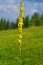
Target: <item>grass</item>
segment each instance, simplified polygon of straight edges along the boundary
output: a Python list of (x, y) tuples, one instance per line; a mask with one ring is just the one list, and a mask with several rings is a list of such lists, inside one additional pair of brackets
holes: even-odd
[[(39, 27), (35, 27), (27, 28), (23, 29), (23, 33), (22, 46), (22, 65), (43, 65), (43, 26)], [(18, 43), (17, 38), (18, 40), (18, 34), (17, 30), (7, 30), (5, 31), (0, 31), (0, 65), (20, 65), (19, 62), (19, 56)]]

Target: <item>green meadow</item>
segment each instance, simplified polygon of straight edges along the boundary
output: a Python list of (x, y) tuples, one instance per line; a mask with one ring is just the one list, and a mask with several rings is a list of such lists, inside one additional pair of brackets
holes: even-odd
[[(21, 45), (22, 50), (21, 53), (22, 61), (22, 65), (43, 65), (43, 26), (39, 26), (41, 27), (36, 27), (24, 28), (23, 31), (22, 35), (23, 33), (22, 43), (22, 47)], [(19, 58), (20, 54), (19, 51), (18, 40), (17, 42), (18, 38), (18, 33), (17, 29), (13, 29), (15, 30), (10, 30), (0, 31), (0, 65), (20, 65), (19, 62), (20, 62)]]

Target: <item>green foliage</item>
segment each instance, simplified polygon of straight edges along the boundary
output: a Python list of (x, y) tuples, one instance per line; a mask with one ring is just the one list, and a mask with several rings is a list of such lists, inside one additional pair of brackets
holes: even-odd
[(19, 18), (17, 18), (16, 23), (16, 27), (17, 29), (18, 25)]
[[(36, 27), (32, 28), (31, 26), (31, 28), (27, 28), (23, 29), (23, 35), (22, 44), (21, 49), (22, 47), (22, 65), (43, 65), (43, 26), (41, 27)], [(18, 48), (19, 50), (18, 46), (19, 48), (18, 43), (17, 38), (18, 40), (17, 36), (17, 32), (18, 33), (16, 29), (14, 30), (12, 30), (0, 31), (0, 65), (19, 65), (19, 60), (20, 62), (19, 57), (19, 51)]]
[(34, 14), (31, 19), (31, 25), (38, 26), (39, 26), (40, 22), (40, 15), (38, 13), (34, 13)]
[(25, 28), (29, 27), (29, 16), (25, 16), (23, 21), (24, 25), (23, 27), (27, 27)]
[(11, 22), (10, 25), (10, 29), (15, 29), (16, 28), (16, 24), (13, 22)]
[(7, 20), (6, 25), (6, 29), (9, 29), (10, 22), (8, 21), (10, 20)]
[(40, 25), (43, 26), (43, 13), (40, 18)]
[[(34, 13), (30, 19), (28, 15), (23, 18), (23, 28), (27, 28), (31, 26), (43, 26), (43, 14), (41, 15), (38, 13)], [(18, 26), (19, 18), (16, 19), (16, 22), (12, 22), (14, 21), (10, 22), (12, 21), (8, 20), (1, 18), (0, 21), (0, 30), (2, 30), (13, 29), (18, 28)]]

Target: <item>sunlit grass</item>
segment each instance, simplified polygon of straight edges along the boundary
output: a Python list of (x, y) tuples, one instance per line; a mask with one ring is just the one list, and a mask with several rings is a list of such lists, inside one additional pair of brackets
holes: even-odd
[[(25, 65), (43, 65), (43, 27), (29, 27), (31, 28), (27, 28), (23, 29), (23, 33), (22, 46), (22, 64)], [(0, 31), (0, 65), (19, 65), (18, 56), (19, 58), (18, 44), (18, 40), (17, 42), (18, 36), (17, 28), (16, 30), (12, 30)]]

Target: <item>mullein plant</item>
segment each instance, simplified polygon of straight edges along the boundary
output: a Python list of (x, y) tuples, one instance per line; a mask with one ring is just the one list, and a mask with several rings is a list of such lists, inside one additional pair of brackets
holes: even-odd
[[(23, 3), (22, 3), (22, 0), (20, 0), (20, 14), (19, 14), (19, 21), (18, 21), (18, 44), (19, 44), (19, 50), (21, 50), (21, 43), (23, 42), (21, 40), (22, 40), (22, 26), (23, 26), (23, 16), (24, 16), (24, 12), (23, 12)], [(21, 51), (20, 52), (21, 52)]]
[(20, 0), (20, 11), (18, 24), (18, 42), (19, 46), (20, 58), (21, 56), (21, 51), (22, 39), (22, 33), (23, 21), (24, 13), (23, 9), (24, 11), (23, 6), (22, 0)]

